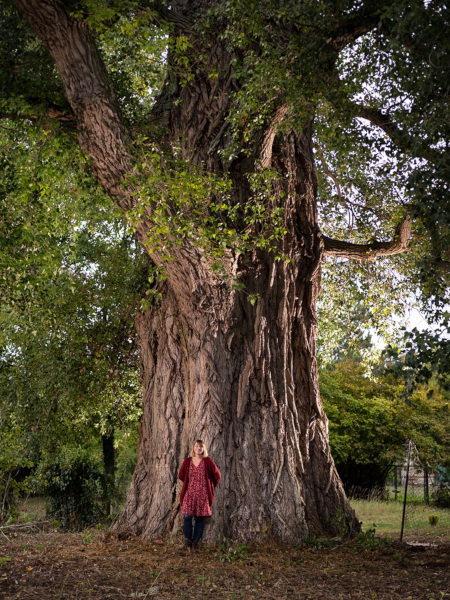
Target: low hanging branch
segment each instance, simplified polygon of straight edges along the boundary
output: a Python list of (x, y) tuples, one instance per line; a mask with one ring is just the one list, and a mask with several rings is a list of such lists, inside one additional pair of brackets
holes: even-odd
[(396, 229), (394, 237), (391, 241), (385, 242), (376, 241), (366, 244), (358, 244), (332, 239), (326, 236), (322, 236), (324, 244), (324, 256), (336, 256), (359, 260), (371, 260), (381, 256), (389, 256), (405, 252), (409, 249), (408, 244), (411, 233), (411, 220), (407, 217)]

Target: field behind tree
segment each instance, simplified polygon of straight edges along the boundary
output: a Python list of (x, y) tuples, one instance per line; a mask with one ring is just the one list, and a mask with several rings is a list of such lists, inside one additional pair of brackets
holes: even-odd
[[(433, 506), (428, 506), (418, 501), (409, 501), (406, 505), (404, 536), (404, 541), (417, 541), (433, 543), (450, 542), (450, 510)], [(374, 528), (377, 535), (387, 536), (396, 539), (400, 536), (403, 506), (401, 501), (355, 500), (350, 502), (363, 526), (363, 530)]]

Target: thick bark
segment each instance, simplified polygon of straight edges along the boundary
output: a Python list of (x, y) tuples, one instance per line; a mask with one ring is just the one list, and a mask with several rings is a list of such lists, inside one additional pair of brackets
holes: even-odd
[[(297, 542), (309, 534), (335, 531), (338, 523), (343, 522), (355, 530), (358, 525), (348, 504), (330, 454), (326, 419), (320, 401), (317, 378), (315, 305), (319, 288), (322, 243), (316, 225), (315, 202), (315, 181), (310, 144), (311, 130), (307, 127), (304, 133), (284, 135), (272, 160), (288, 179), (286, 205), (288, 234), (284, 245), (291, 262), (275, 261), (268, 253), (258, 252), (238, 259), (237, 273), (246, 287), (244, 292), (230, 290), (205, 272), (199, 278), (197, 261), (179, 268), (178, 278), (184, 285), (166, 282), (162, 304), (138, 319), (144, 377), (144, 406), (138, 462), (126, 508), (117, 525), (149, 538), (177, 530), (179, 509), (176, 479), (177, 470), (195, 438), (205, 439), (224, 476), (217, 493), (210, 535), (245, 540), (267, 534), (282, 542)], [(253, 306), (248, 299), (249, 294), (258, 297)], [(181, 292), (190, 287), (190, 294)]]
[[(317, 383), (315, 306), (319, 289), (323, 242), (316, 223), (316, 185), (312, 156), (310, 123), (299, 133), (275, 133), (284, 110), (281, 105), (272, 122), (267, 124), (252, 155), (240, 156), (231, 164), (224, 164), (220, 150), (226, 148), (231, 91), (239, 84), (232, 77), (230, 58), (215, 35), (208, 40), (193, 39), (193, 49), (202, 44), (208, 65), (196, 66), (194, 81), (182, 84), (173, 73), (155, 112), (165, 127), (165, 146), (178, 148), (185, 159), (216, 173), (228, 171), (234, 183), (235, 196), (242, 202), (251, 201), (245, 175), (257, 169), (261, 160), (281, 175), (270, 200), (285, 207), (285, 234), (282, 251), (290, 260), (278, 261), (264, 250), (228, 258), (229, 275), (240, 277), (245, 291), (235, 291), (217, 278), (204, 251), (187, 242), (173, 251), (173, 260), (167, 264), (162, 302), (137, 319), (143, 366), (144, 407), (138, 461), (126, 507), (116, 526), (150, 538), (175, 530), (179, 511), (176, 480), (177, 470), (195, 438), (204, 438), (224, 476), (216, 497), (211, 533), (245, 540), (266, 533), (283, 542), (298, 542), (310, 533), (335, 532), (338, 522), (354, 529), (359, 526), (347, 501), (330, 455), (326, 418), (322, 410)], [(101, 62), (84, 25), (67, 17), (59, 0), (15, 0), (52, 52), (80, 129), (80, 143), (92, 156), (96, 174), (103, 186), (125, 209), (131, 202), (120, 186), (130, 170), (125, 131)], [(179, 0), (170, 6), (193, 19), (205, 2)], [(140, 223), (137, 233), (144, 242), (151, 222)]]
[(65, 93), (77, 120), (80, 146), (92, 157), (95, 175), (105, 190), (117, 199), (121, 206), (126, 209), (130, 206), (129, 196), (123, 186), (123, 178), (130, 173), (130, 163), (127, 142), (128, 138), (106, 70), (86, 24), (80, 20), (70, 18), (61, 0), (16, 0), (17, 5), (36, 33), (47, 47), (53, 58), (64, 87)]

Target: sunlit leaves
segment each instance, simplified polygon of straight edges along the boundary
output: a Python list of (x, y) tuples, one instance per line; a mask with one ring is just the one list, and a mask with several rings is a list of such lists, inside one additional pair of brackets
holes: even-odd
[(47, 134), (22, 121), (20, 126), (4, 120), (5, 127), (0, 128), (0, 158), (3, 168), (0, 202), (2, 214), (1, 226), (0, 281), (2, 300), (0, 311), (0, 407), (5, 434), (15, 419), (20, 421), (19, 437), (27, 447), (26, 456), (35, 458), (45, 449), (54, 451), (61, 443), (78, 443), (88, 438), (97, 427), (97, 437), (108, 427), (124, 424), (140, 415), (133, 317), (144, 289), (148, 266), (140, 249), (127, 233), (110, 200), (102, 193), (87, 169), (86, 161), (72, 141), (54, 131)]
[(130, 182), (139, 190), (139, 199), (134, 209), (127, 214), (127, 219), (134, 226), (148, 217), (152, 224), (147, 233), (146, 247), (149, 251), (160, 253), (165, 260), (171, 260), (174, 249), (188, 240), (202, 248), (216, 261), (220, 271), (220, 261), (228, 251), (243, 252), (257, 248), (265, 248), (281, 259), (280, 243), (286, 232), (284, 220), (284, 208), (276, 201), (273, 186), (277, 176), (271, 170), (263, 170), (248, 177), (249, 197), (246, 202), (239, 202), (234, 196), (230, 178), (212, 174), (181, 159), (171, 159), (153, 147), (144, 153), (138, 164), (138, 171), (142, 175), (135, 175)]
[(411, 396), (409, 405), (404, 400), (404, 383), (385, 374), (376, 376), (366, 373), (357, 361), (348, 360), (336, 364), (333, 368), (321, 370), (321, 391), (326, 411), (330, 421), (330, 440), (334, 458), (339, 463), (367, 464), (372, 463), (389, 465), (396, 459), (404, 458), (404, 444), (409, 439), (413, 440), (418, 449), (419, 457), (422, 463), (434, 468), (448, 460), (448, 451), (450, 446), (449, 427), (449, 395), (433, 382), (418, 387)]

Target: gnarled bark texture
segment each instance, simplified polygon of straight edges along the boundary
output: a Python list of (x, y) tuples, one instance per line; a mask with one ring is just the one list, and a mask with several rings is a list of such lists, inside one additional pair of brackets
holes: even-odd
[[(227, 119), (232, 93), (240, 84), (233, 77), (230, 58), (217, 35), (202, 39), (198, 32), (192, 34), (192, 46), (196, 51), (202, 45), (202, 58), (197, 60), (192, 81), (181, 82), (179, 69), (169, 67), (168, 83), (154, 111), (165, 133), (159, 141), (166, 148), (177, 148), (184, 158), (216, 174), (228, 173), (233, 181), (235, 197), (242, 203), (251, 202), (246, 175), (265, 165), (280, 174), (271, 194), (274, 204), (285, 207), (285, 234), (282, 251), (290, 260), (277, 261), (271, 254), (262, 250), (227, 256), (228, 274), (244, 283), (243, 291), (233, 290), (217, 277), (205, 252), (188, 241), (173, 250), (173, 260), (167, 264), (161, 303), (138, 317), (137, 323), (142, 355), (144, 412), (141, 427), (138, 460), (125, 510), (115, 526), (151, 538), (176, 530), (179, 511), (176, 477), (178, 469), (196, 437), (205, 440), (224, 477), (217, 492), (210, 534), (245, 540), (266, 533), (283, 542), (298, 542), (309, 534), (335, 531), (338, 522), (357, 528), (357, 522), (346, 498), (331, 457), (328, 441), (327, 421), (321, 406), (317, 379), (315, 307), (320, 284), (320, 267), (323, 245), (316, 218), (316, 182), (311, 148), (312, 124), (305, 121), (303, 131), (277, 132), (277, 127), (288, 109), (282, 101), (250, 150), (227, 164), (219, 150), (226, 148), (230, 136)], [(119, 183), (131, 171), (126, 132), (104, 70), (85, 26), (68, 17), (58, 0), (16, 0), (53, 55), (80, 129), (80, 143), (92, 156), (95, 172), (103, 186), (126, 209), (132, 202), (130, 189), (124, 192)], [(193, 2), (177, 1), (170, 5), (187, 22), (211, 3), (200, 0)], [(151, 224), (151, 205), (145, 222), (140, 223), (136, 231), (144, 243)], [(150, 257), (158, 264), (162, 262), (156, 253)]]
[[(165, 534), (178, 528), (177, 470), (196, 438), (204, 439), (224, 475), (216, 497), (211, 533), (238, 539), (248, 539), (266, 533), (283, 542), (297, 542), (309, 534), (331, 532), (342, 519), (353, 527), (357, 526), (344, 494), (331, 457), (328, 442), (327, 421), (322, 409), (317, 381), (315, 308), (320, 282), (321, 239), (316, 224), (314, 170), (311, 151), (311, 129), (307, 126), (302, 134), (283, 134), (273, 154), (273, 164), (284, 175), (287, 235), (284, 249), (291, 261), (276, 261), (270, 254), (260, 251), (237, 259), (235, 271), (245, 286), (245, 291), (233, 291), (216, 279), (198, 253), (181, 256), (169, 267), (173, 274), (166, 283), (161, 305), (138, 319), (144, 376), (144, 408), (138, 462), (126, 508), (118, 525), (148, 537)], [(257, 298), (253, 306), (249, 301), (248, 294)]]

